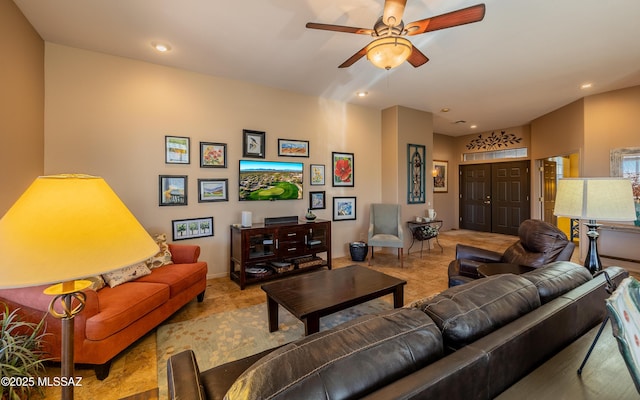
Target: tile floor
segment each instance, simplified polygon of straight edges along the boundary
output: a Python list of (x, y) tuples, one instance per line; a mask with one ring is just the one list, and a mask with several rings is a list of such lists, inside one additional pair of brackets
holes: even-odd
[[(413, 246), (409, 255), (405, 249), (404, 269), (400, 268), (396, 253), (376, 252), (371, 268), (408, 281), (405, 290), (405, 304), (439, 292), (447, 288), (447, 266), (455, 256), (455, 243), (464, 243), (498, 251), (504, 250), (518, 238), (512, 236), (457, 230), (440, 233), (439, 240), (444, 249), (442, 253), (437, 245), (429, 252), (426, 248), (420, 256), (420, 243)], [(82, 386), (75, 389), (75, 399), (80, 400), (98, 399), (111, 400), (125, 399), (132, 400), (150, 400), (157, 399), (157, 391), (156, 338), (154, 330), (139, 340), (114, 359), (109, 376), (103, 382), (96, 379), (92, 369), (76, 367), (75, 375), (83, 377)], [(226, 277), (208, 280), (204, 303), (198, 303), (194, 300), (181, 309), (164, 323), (170, 323), (193, 319), (211, 314), (254, 305), (267, 301), (259, 285), (248, 286), (244, 291)], [(348, 256), (333, 260), (334, 269), (355, 263)], [(60, 389), (46, 389), (45, 399), (60, 399)], [(54, 376), (60, 373), (56, 366), (50, 366), (47, 370), (47, 374)], [(368, 265), (366, 261), (356, 264)], [(577, 249), (574, 253), (575, 260), (578, 253)]]

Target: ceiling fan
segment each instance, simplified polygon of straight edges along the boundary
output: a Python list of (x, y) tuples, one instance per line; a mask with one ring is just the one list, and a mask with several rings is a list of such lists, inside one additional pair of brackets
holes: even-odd
[(479, 4), (437, 16), (412, 22), (406, 25), (401, 21), (407, 0), (385, 0), (383, 14), (377, 21), (372, 29), (308, 22), (306, 28), (367, 35), (373, 36), (375, 40), (370, 43), (341, 64), (339, 68), (349, 67), (365, 55), (374, 65), (389, 70), (407, 61), (415, 67), (419, 67), (430, 60), (408, 40), (403, 36), (411, 36), (480, 21), (484, 18), (485, 10), (485, 4)]

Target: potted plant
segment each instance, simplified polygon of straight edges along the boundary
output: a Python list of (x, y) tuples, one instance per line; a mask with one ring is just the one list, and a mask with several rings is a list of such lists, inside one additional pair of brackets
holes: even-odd
[(0, 399), (5, 400), (28, 399), (35, 389), (41, 392), (42, 388), (38, 386), (39, 373), (44, 371), (45, 354), (43, 350), (43, 342), (45, 335), (45, 317), (38, 323), (23, 322), (17, 312), (18, 308), (10, 312), (8, 306), (4, 304), (4, 309), (0, 323), (0, 376), (2, 380), (0, 387)]

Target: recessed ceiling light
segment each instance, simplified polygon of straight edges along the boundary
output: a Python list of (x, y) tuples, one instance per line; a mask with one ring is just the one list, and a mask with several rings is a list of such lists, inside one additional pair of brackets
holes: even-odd
[(477, 127), (477, 125), (471, 125), (470, 128), (472, 129), (476, 129)]
[(357, 96), (360, 97), (366, 97), (368, 94), (368, 92), (364, 91), (359, 91), (358, 93), (357, 91)]
[(582, 88), (583, 90), (592, 88), (593, 84), (591, 83), (584, 83), (580, 86), (581, 90)]
[(154, 49), (159, 52), (163, 53), (167, 52), (171, 50), (171, 46), (169, 44), (160, 42), (152, 42), (151, 44)]
[(447, 107), (443, 108), (442, 107), (441, 112), (445, 112), (445, 113), (450, 111), (450, 108), (445, 108)]

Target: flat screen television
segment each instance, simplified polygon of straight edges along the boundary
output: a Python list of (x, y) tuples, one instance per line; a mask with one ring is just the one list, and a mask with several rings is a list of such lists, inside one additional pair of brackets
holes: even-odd
[(239, 160), (239, 201), (267, 200), (291, 200), (302, 199), (303, 191), (303, 163), (299, 162), (291, 162), (255, 160)]

